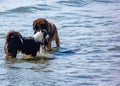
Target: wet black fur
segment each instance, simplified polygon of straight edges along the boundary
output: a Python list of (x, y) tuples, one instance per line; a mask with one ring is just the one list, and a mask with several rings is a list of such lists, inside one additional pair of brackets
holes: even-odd
[(41, 43), (40, 42), (36, 42), (33, 37), (22, 37), (22, 36), (19, 32), (15, 31), (11, 31), (9, 32), (8, 32), (7, 36), (6, 36), (4, 49), (5, 49), (6, 58), (9, 58), (9, 56), (13, 58), (15, 58), (17, 54), (18, 50), (19, 51), (25, 54), (33, 56), (36, 56), (37, 52), (38, 50), (39, 52), (39, 48)]

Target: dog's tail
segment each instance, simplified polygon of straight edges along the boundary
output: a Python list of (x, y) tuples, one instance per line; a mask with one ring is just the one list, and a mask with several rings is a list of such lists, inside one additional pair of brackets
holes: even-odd
[[(5, 44), (4, 49), (6, 49), (7, 44), (11, 42), (12, 40), (12, 44), (14, 42), (15, 43), (20, 43), (20, 45), (23, 44), (23, 40), (22, 35), (18, 32), (13, 30), (9, 32), (8, 32), (5, 39)], [(17, 45), (18, 45), (19, 44), (17, 44)]]
[(6, 39), (7, 42), (10, 38), (11, 39), (15, 37), (19, 37), (22, 38), (22, 35), (18, 32), (13, 30), (9, 32), (8, 32), (5, 39)]

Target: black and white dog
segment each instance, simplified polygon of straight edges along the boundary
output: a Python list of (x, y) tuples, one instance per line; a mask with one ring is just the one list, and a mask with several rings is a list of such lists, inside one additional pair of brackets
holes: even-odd
[(6, 36), (4, 49), (5, 51), (6, 57), (7, 59), (12, 58), (16, 58), (17, 52), (19, 52), (19, 51), (27, 55), (30, 55), (34, 57), (35, 55), (36, 57), (37, 51), (39, 51), (40, 49), (44, 49), (41, 47), (43, 47), (45, 43), (44, 44), (46, 37), (47, 34), (46, 31), (39, 31), (35, 34), (34, 35), (33, 37), (23, 37), (19, 32), (15, 31), (11, 31), (9, 32), (8, 32)]

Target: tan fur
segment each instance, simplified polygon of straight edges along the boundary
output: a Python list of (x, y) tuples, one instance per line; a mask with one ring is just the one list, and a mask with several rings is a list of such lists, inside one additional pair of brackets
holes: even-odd
[[(54, 33), (52, 37), (49, 39), (47, 47), (49, 51), (50, 50), (51, 50), (52, 41), (55, 40), (56, 46), (57, 47), (61, 46), (60, 45), (60, 40), (58, 34), (57, 28), (56, 28), (55, 24), (51, 23), (53, 22), (48, 22), (47, 20), (43, 18), (38, 18), (40, 19), (36, 19), (33, 23), (33, 27), (36, 27), (34, 26), (40, 24), (38, 25), (43, 24), (47, 25), (47, 27), (45, 29), (48, 31), (46, 32), (52, 31)], [(51, 35), (50, 33), (49, 35)]]

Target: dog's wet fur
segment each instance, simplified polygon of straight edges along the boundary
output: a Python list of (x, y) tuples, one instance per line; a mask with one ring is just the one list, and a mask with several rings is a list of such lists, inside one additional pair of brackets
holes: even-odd
[[(11, 31), (7, 33), (5, 40), (5, 44), (4, 48), (6, 56), (7, 59), (12, 58), (16, 58), (17, 52), (19, 52), (19, 51), (27, 55), (31, 55), (31, 56), (35, 57), (37, 53), (38, 50), (39, 52), (40, 45), (43, 45), (44, 44), (44, 40), (43, 39), (45, 38), (45, 34), (47, 34), (43, 32), (41, 33), (39, 32), (33, 35), (35, 36), (31, 37), (23, 37), (19, 32), (15, 31)], [(42, 37), (42, 38), (39, 37), (43, 36)]]
[(34, 33), (35, 33), (40, 30), (45, 30), (47, 33), (48, 37), (46, 39), (45, 45), (49, 51), (50, 50), (51, 50), (52, 43), (53, 39), (56, 43), (56, 47), (59, 47), (60, 46), (60, 42), (58, 32), (56, 27), (54, 23), (53, 25), (53, 23), (48, 21), (44, 18), (40, 18), (36, 19), (33, 23), (33, 27)]

